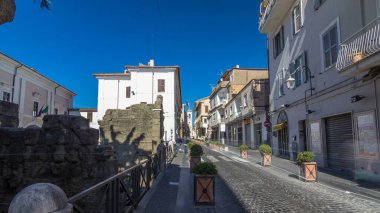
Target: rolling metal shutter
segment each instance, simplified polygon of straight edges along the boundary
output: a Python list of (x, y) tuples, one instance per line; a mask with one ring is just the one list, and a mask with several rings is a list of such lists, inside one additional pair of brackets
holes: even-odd
[(334, 116), (326, 119), (326, 133), (327, 153), (328, 167), (339, 172), (352, 176), (355, 165), (354, 164), (354, 151), (353, 140), (352, 125), (351, 114), (345, 114), (343, 115)]

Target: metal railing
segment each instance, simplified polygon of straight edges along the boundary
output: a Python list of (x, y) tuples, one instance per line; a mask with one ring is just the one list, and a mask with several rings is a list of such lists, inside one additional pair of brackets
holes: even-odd
[[(263, 25), (264, 25), (264, 24), (270, 13), (273, 5), (275, 4), (276, 0), (264, 0), (261, 2), (266, 2), (266, 4), (265, 8), (263, 8), (263, 4), (260, 5), (261, 9), (260, 7), (260, 13), (259, 26), (259, 30), (261, 30)], [(264, 12), (261, 11), (265, 10), (264, 11)]]
[(115, 175), (87, 189), (69, 198), (68, 202), (72, 204), (74, 208), (74, 212), (105, 212), (109, 213), (126, 212), (130, 212), (137, 207), (139, 202), (150, 188), (160, 171), (161, 159), (155, 154), (150, 156), (136, 165), (131, 167), (126, 170)]
[(359, 31), (343, 42), (341, 43), (340, 47), (337, 61), (336, 66), (337, 70), (340, 71), (377, 52), (380, 50), (380, 16), (372, 22), (364, 27)]

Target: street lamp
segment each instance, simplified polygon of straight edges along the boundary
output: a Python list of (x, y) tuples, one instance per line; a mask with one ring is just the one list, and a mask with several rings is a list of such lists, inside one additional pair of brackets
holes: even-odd
[(310, 88), (305, 90), (304, 99), (305, 106), (306, 122), (307, 127), (306, 128), (306, 136), (307, 146), (309, 146), (308, 139), (309, 135), (308, 137), (309, 132), (308, 130), (309, 114), (310, 114), (316, 111), (310, 110), (309, 109), (307, 103), (307, 92), (310, 91), (310, 96), (312, 96), (315, 89), (312, 85), (312, 80), (310, 79), (314, 78), (314, 75), (312, 75), (311, 70), (306, 66), (301, 66), (302, 70), (300, 69), (296, 69), (293, 73), (289, 73), (289, 77), (286, 81), (288, 89), (292, 90), (296, 89), (295, 88), (296, 79), (291, 76), (300, 71), (307, 72), (307, 79), (310, 83)]

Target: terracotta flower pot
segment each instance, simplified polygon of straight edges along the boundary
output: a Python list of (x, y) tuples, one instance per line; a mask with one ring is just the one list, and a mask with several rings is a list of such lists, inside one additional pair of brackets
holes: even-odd
[(243, 159), (247, 159), (248, 153), (247, 151), (241, 151), (241, 156)]
[(201, 163), (201, 157), (199, 156), (190, 156), (190, 171), (194, 170), (192, 169), (194, 168)]
[(271, 154), (263, 154), (262, 157), (262, 166), (271, 166), (272, 156)]
[(195, 205), (214, 205), (215, 203), (215, 176), (207, 175), (194, 175), (194, 201)]
[(304, 180), (308, 182), (312, 182), (316, 181), (317, 177), (317, 163), (315, 162), (303, 162), (300, 166), (300, 175), (302, 178)]
[(355, 52), (357, 53), (353, 53), (352, 56), (352, 62), (355, 63), (359, 61), (363, 58), (363, 56), (362, 52)]

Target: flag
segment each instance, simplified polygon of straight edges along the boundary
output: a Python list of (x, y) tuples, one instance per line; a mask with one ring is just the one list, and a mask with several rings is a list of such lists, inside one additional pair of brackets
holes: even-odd
[(36, 117), (40, 117), (42, 113), (47, 113), (48, 111), (48, 107), (49, 106), (45, 105), (42, 107), (41, 108), (38, 113)]

